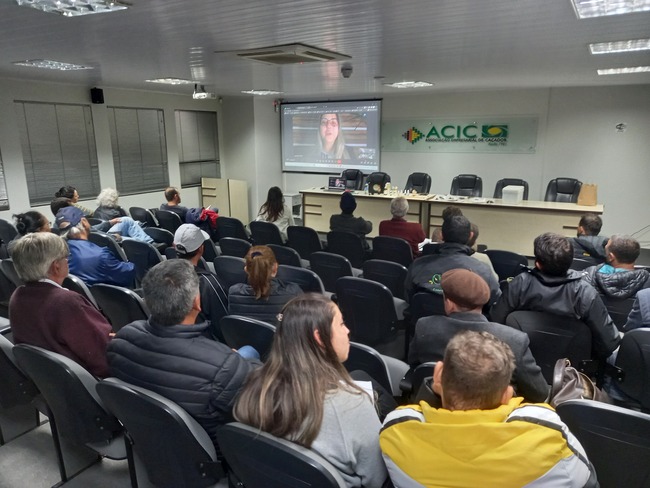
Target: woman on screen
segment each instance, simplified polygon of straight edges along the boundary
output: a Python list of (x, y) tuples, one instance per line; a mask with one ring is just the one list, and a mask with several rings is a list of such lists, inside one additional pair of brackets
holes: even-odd
[(319, 137), (318, 139), (321, 158), (332, 159), (350, 159), (349, 152), (345, 146), (345, 139), (340, 127), (340, 119), (338, 114), (327, 113), (321, 115), (319, 127)]

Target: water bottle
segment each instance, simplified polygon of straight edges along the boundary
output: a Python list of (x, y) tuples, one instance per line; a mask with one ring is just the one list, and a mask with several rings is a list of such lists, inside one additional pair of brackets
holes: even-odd
[(384, 193), (387, 195), (390, 195), (391, 193), (391, 185), (389, 181), (388, 184), (387, 182), (384, 189)]
[(367, 195), (369, 192), (369, 186), (367, 182), (366, 181), (364, 188), (364, 193)]

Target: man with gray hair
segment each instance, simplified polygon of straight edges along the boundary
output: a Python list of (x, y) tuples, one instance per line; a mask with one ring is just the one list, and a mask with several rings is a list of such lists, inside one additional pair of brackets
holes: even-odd
[(24, 343), (44, 348), (63, 355), (77, 362), (94, 375), (100, 377), (108, 377), (108, 368), (106, 358), (106, 349), (111, 333), (111, 326), (98, 310), (84, 297), (61, 286), (68, 273), (68, 247), (64, 239), (54, 234), (38, 232), (26, 235), (15, 242), (12, 256), (17, 273), (26, 284), (16, 289), (11, 298), (9, 308), (9, 318), (15, 343)]
[(217, 427), (233, 420), (232, 409), (235, 399), (249, 372), (261, 363), (246, 359), (226, 345), (206, 337), (208, 330), (208, 322), (194, 323), (201, 310), (199, 284), (199, 279), (191, 263), (186, 260), (175, 259), (160, 263), (149, 270), (142, 283), (144, 299), (151, 313), (149, 320), (142, 320), (131, 323), (120, 330), (109, 346), (107, 354), (111, 373), (124, 381), (156, 392), (179, 404), (203, 426), (217, 447)]
[(402, 196), (398, 196), (391, 201), (390, 211), (393, 219), (381, 221), (379, 227), (379, 235), (401, 238), (407, 241), (410, 245), (414, 256), (418, 256), (420, 253), (418, 245), (424, 241), (426, 237), (421, 225), (417, 222), (408, 222), (405, 218), (409, 209), (409, 204), (406, 198)]

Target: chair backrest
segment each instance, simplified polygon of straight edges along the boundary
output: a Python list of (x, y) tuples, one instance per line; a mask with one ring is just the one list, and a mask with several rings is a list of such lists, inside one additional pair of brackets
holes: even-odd
[(153, 213), (149, 210), (145, 208), (139, 207), (129, 207), (129, 213), (133, 219), (144, 223), (146, 227), (158, 227), (159, 223)]
[(453, 195), (473, 197), (482, 197), (482, 178), (476, 175), (470, 174), (461, 174), (453, 178), (450, 190), (450, 194)]
[(582, 182), (573, 178), (557, 178), (549, 181), (544, 200), (546, 201), (563, 202), (576, 203), (579, 195), (582, 184)]
[(363, 171), (356, 169), (347, 169), (342, 171), (341, 178), (344, 178), (346, 181), (346, 189), (353, 190), (359, 190), (363, 188), (364, 176)]
[(255, 319), (237, 315), (229, 315), (221, 318), (220, 323), (220, 328), (227, 345), (234, 349), (238, 349), (243, 346), (249, 345), (255, 348), (259, 353), (262, 360), (266, 359), (272, 343), (275, 332), (275, 327), (268, 323)]
[(233, 256), (221, 255), (214, 259), (213, 264), (214, 264), (215, 272), (226, 291), (233, 285), (237, 283), (247, 283), (247, 276), (244, 270), (245, 262), (243, 258)]
[(364, 344), (354, 342), (350, 342), (350, 346), (348, 358), (343, 364), (348, 372), (358, 370), (363, 371), (380, 384), (387, 391), (392, 391), (392, 387), (390, 379), (390, 374), (386, 363), (380, 354), (373, 348)]
[(529, 191), (529, 187), (528, 182), (522, 179), (510, 178), (505, 178), (497, 181), (494, 192), (493, 198), (497, 198), (501, 199), (503, 195), (503, 188), (510, 185), (517, 186), (523, 186), (524, 189), (523, 194), (523, 200), (528, 200)]
[(219, 253), (213, 240), (209, 238), (204, 241), (203, 253), (203, 257), (206, 261), (211, 262), (219, 255)]
[(105, 221), (103, 220), (98, 218), (86, 217), (87, 220), (90, 225), (93, 226), (101, 224)]
[(10, 258), (0, 260), (0, 270), (8, 280), (9, 280), (17, 287), (24, 285), (23, 281), (18, 275), (15, 269), (15, 266), (11, 258)]
[(245, 257), (249, 250), (252, 246), (250, 242), (244, 239), (237, 238), (231, 237), (222, 237), (219, 241), (219, 246), (221, 251), (221, 255), (228, 256), (232, 256), (241, 258)]
[(384, 190), (387, 183), (391, 182), (391, 177), (387, 173), (381, 172), (372, 172), (367, 178), (366, 182), (368, 186), (369, 192), (370, 194), (379, 193), (383, 193)]
[(341, 255), (320, 251), (312, 254), (310, 260), (310, 264), (311, 270), (315, 272), (321, 279), (325, 288), (329, 292), (335, 292), (337, 280), (341, 277), (348, 276), (353, 276), (352, 267), (348, 259)]
[(589, 461), (593, 464), (601, 488), (641, 488), (648, 487), (650, 477), (650, 415), (596, 401), (584, 400), (569, 400), (556, 407), (557, 413), (585, 449)]
[(245, 240), (249, 240), (245, 230), (243, 223), (239, 220), (235, 218), (231, 217), (219, 216), (216, 222), (218, 234), (220, 239), (227, 237), (232, 237)]
[(405, 299), (405, 281), (408, 270), (405, 266), (395, 262), (377, 259), (371, 259), (363, 263), (363, 278), (378, 282), (384, 285), (390, 290), (394, 297)]
[(635, 296), (622, 299), (600, 294), (601, 297), (607, 309), (612, 320), (618, 329), (622, 331), (624, 326), (627, 321), (627, 317), (632, 309), (635, 300)]
[(330, 463), (316, 453), (294, 443), (275, 437), (256, 428), (238, 423), (230, 423), (219, 430), (219, 443), (228, 464), (244, 486), (254, 488), (260, 487), (269, 488), (343, 488), (347, 486), (340, 474)]
[(440, 248), (442, 244), (441, 242), (434, 242), (426, 244), (425, 244), (422, 249), (421, 256), (431, 255), (435, 254), (439, 254)]
[(20, 405), (29, 405), (39, 393), (37, 388), (34, 384), (19, 368), (16, 362), (13, 351), (13, 345), (4, 335), (0, 334), (0, 408), (7, 409)]
[(444, 300), (442, 295), (425, 291), (418, 291), (411, 297), (409, 310), (410, 312), (412, 325), (414, 326), (420, 318), (432, 315), (445, 315), (444, 304)]
[(379, 283), (361, 278), (351, 277), (342, 277), (337, 280), (336, 285), (337, 300), (347, 326), (350, 330), (350, 336), (351, 340), (372, 346), (389, 341), (395, 335), (397, 326), (397, 318), (392, 294), (388, 288)]
[(175, 403), (151, 391), (126, 383), (115, 378), (109, 378), (95, 385), (97, 392), (108, 409), (122, 422), (132, 441), (134, 450), (145, 469), (149, 481), (157, 487), (165, 488), (198, 487), (213, 486), (224, 474), (222, 466), (218, 463), (214, 446), (207, 433), (188, 413)]
[(273, 252), (275, 256), (278, 263), (280, 264), (292, 266), (301, 267), (302, 265), (300, 256), (297, 251), (289, 247), (281, 245), (273, 244), (268, 244), (268, 246)]
[(624, 378), (622, 382), (618, 383), (618, 387), (626, 394), (638, 402), (643, 410), (650, 413), (650, 328), (640, 328), (626, 333), (621, 342), (615, 365), (624, 371)]
[(74, 275), (70, 274), (63, 280), (62, 286), (81, 295), (89, 301), (95, 308), (100, 309), (95, 299), (87, 285), (78, 277)]
[(278, 227), (274, 224), (270, 222), (258, 221), (252, 221), (249, 225), (253, 240), (256, 245), (266, 245), (270, 244), (283, 245), (283, 241)]
[(582, 271), (589, 267), (597, 265), (602, 263), (602, 262), (593, 258), (589, 258), (585, 257), (584, 258), (574, 257), (570, 269), (578, 271)]
[(420, 194), (425, 194), (429, 193), (431, 185), (431, 176), (426, 173), (417, 172), (410, 174), (405, 185), (404, 190), (408, 192), (414, 190)]
[(134, 240), (124, 240), (122, 243), (122, 247), (129, 261), (134, 264), (136, 271), (136, 279), (137, 283), (141, 283), (148, 270), (157, 264), (163, 261), (163, 259), (159, 251), (152, 244)]
[(488, 250), (484, 252), (489, 257), (493, 267), (498, 276), (499, 281), (506, 280), (515, 276), (522, 272), (528, 264), (528, 259), (524, 256), (513, 252), (500, 250)]
[(425, 379), (433, 376), (433, 373), (436, 362), (425, 362), (408, 371), (404, 377), (400, 382), (400, 389), (404, 392), (405, 400), (411, 403), (415, 402), (415, 399), (423, 384)]
[(169, 231), (170, 231), (173, 235), (176, 231), (183, 223), (179, 215), (172, 211), (156, 209), (155, 214), (157, 219), (160, 227)]
[(309, 227), (297, 226), (289, 226), (287, 229), (288, 243), (287, 241), (288, 246), (294, 249), (300, 254), (301, 258), (309, 260), (312, 253), (324, 250), (318, 233), (313, 229)]
[(117, 259), (124, 262), (129, 261), (123, 249), (112, 237), (105, 233), (96, 231), (91, 231), (88, 235), (88, 240), (101, 247), (108, 248)]
[(165, 244), (167, 246), (173, 246), (174, 234), (168, 230), (164, 228), (152, 227), (147, 227), (142, 230), (156, 242)]
[(18, 236), (18, 232), (13, 224), (3, 219), (0, 219), (0, 240), (7, 244)]
[(280, 264), (278, 267), (277, 278), (283, 281), (297, 284), (301, 288), (303, 292), (307, 293), (311, 292), (318, 293), (325, 293), (325, 289), (322, 281), (318, 275), (312, 270), (295, 266)]
[(530, 341), (530, 349), (545, 378), (550, 385), (553, 379), (553, 370), (557, 359), (568, 358), (576, 368), (581, 361), (590, 359), (592, 355), (592, 333), (585, 323), (572, 317), (561, 316), (546, 312), (532, 311), (516, 311), (509, 314), (506, 318), (506, 325), (510, 326), (527, 333)]
[(329, 253), (338, 254), (347, 258), (353, 267), (357, 268), (361, 268), (365, 257), (365, 250), (362, 238), (356, 234), (350, 232), (334, 231), (330, 231), (327, 235), (328, 251)]
[(376, 236), (372, 242), (372, 258), (382, 260), (395, 262), (407, 267), (413, 262), (413, 253), (410, 244), (404, 239), (396, 237), (384, 236)]
[(95, 284), (90, 290), (101, 312), (111, 324), (114, 331), (116, 332), (126, 325), (137, 320), (146, 320), (149, 316), (149, 312), (143, 299), (136, 293), (129, 289), (113, 285), (105, 284)]

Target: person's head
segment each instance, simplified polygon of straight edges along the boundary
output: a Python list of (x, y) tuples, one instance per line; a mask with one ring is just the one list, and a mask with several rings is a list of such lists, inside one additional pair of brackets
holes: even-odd
[(20, 214), (14, 214), (13, 217), (15, 221), (15, 226), (18, 232), (22, 236), (36, 232), (50, 232), (51, 228), (49, 220), (42, 214), (36, 211), (28, 211)]
[(486, 332), (462, 331), (455, 335), (449, 342), (445, 350), (443, 362), (437, 362), (434, 372), (434, 383), (440, 384), (443, 408), (450, 410), (490, 410), (507, 403), (513, 397), (513, 388), (509, 385), (515, 366), (514, 354), (508, 345), (491, 334)]
[(78, 202), (79, 198), (78, 192), (76, 188), (68, 185), (60, 188), (55, 194), (55, 197), (58, 198), (62, 197), (67, 198), (71, 200), (73, 204)]
[(442, 212), (442, 217), (443, 221), (455, 216), (462, 216), (462, 210), (457, 206), (452, 206), (447, 206)]
[(181, 259), (171, 259), (158, 264), (149, 270), (143, 280), (142, 285), (144, 300), (150, 311), (152, 323), (163, 326), (169, 326), (181, 324), (193, 324), (200, 310), (199, 279), (191, 263)]
[(47, 278), (61, 284), (69, 273), (67, 260), (69, 253), (67, 244), (61, 237), (49, 232), (37, 232), (25, 235), (16, 241), (12, 251), (12, 258), (18, 275), (24, 282), (34, 282)]
[(349, 191), (345, 191), (341, 196), (340, 203), (340, 208), (343, 214), (353, 214), (353, 213), (357, 206), (356, 200), (353, 194)]
[(442, 238), (445, 243), (450, 243), (467, 244), (470, 237), (471, 229), (471, 225), (468, 219), (461, 215), (459, 216), (454, 216), (444, 220), (442, 226)]
[(534, 243), (534, 249), (535, 263), (536, 267), (546, 274), (553, 276), (565, 276), (573, 262), (573, 246), (571, 240), (566, 237), (559, 234), (551, 233), (544, 233), (535, 238)]
[(176, 231), (174, 235), (173, 243), (179, 258), (189, 260), (193, 262), (198, 261), (202, 254), (205, 240), (209, 239), (209, 235), (194, 224), (182, 224)]
[(441, 286), (444, 296), (444, 301), (445, 311), (448, 315), (454, 312), (472, 312), (481, 313), (482, 308), (488, 301), (490, 297), (490, 290), (488, 285), (484, 279), (474, 272), (469, 270), (457, 268), (443, 272), (441, 279)]
[(168, 203), (178, 204), (182, 201), (181, 200), (180, 194), (177, 188), (173, 187), (168, 187), (167, 189), (166, 187), (164, 194), (165, 198)]
[(90, 230), (90, 226), (82, 211), (74, 206), (66, 207), (59, 210), (56, 215), (56, 223), (59, 229), (64, 232), (63, 237), (70, 239), (85, 239)]
[(260, 208), (260, 214), (265, 215), (267, 220), (271, 222), (277, 221), (282, 215), (284, 211), (284, 199), (283, 194), (280, 188), (276, 186), (269, 188), (266, 201)]
[(616, 267), (622, 267), (626, 265), (632, 269), (640, 254), (640, 244), (636, 239), (628, 235), (615, 234), (611, 236), (605, 247), (606, 256), (609, 263)]
[(470, 223), (470, 237), (468, 241), (467, 240), (467, 244), (470, 248), (474, 247), (479, 236), (479, 229), (477, 225), (473, 223)]
[(434, 242), (438, 243), (443, 241), (442, 234), (442, 228), (440, 227), (435, 227), (431, 235), (431, 241)]
[(405, 197), (399, 196), (395, 198), (391, 201), (390, 211), (393, 217), (402, 218), (408, 213), (409, 207), (408, 201)]
[[(240, 394), (234, 410), (235, 418), (279, 437), (290, 437), (299, 444), (309, 447), (319, 433), (323, 415), (323, 405), (326, 393), (342, 387), (354, 392), (358, 391), (342, 364), (348, 355), (349, 347), (348, 330), (336, 305), (321, 294), (304, 294), (293, 299), (286, 304), (282, 312), (268, 357), (263, 367), (253, 372)], [(309, 375), (309, 380), (305, 382), (305, 375)]]
[(276, 258), (272, 250), (267, 246), (254, 246), (250, 248), (245, 257), (245, 271), (248, 277), (248, 282), (255, 292), (256, 299), (265, 298), (269, 296), (271, 289), (271, 279), (277, 274), (278, 264)]
[(97, 198), (97, 202), (98, 206), (113, 208), (118, 207), (118, 202), (119, 194), (116, 189), (110, 188), (104, 188), (99, 194)]
[(584, 235), (585, 236), (597, 236), (600, 232), (603, 224), (602, 220), (600, 216), (596, 214), (589, 213), (582, 216), (579, 222), (577, 233), (578, 236)]
[(66, 207), (73, 206), (73, 203), (71, 199), (66, 197), (56, 197), (50, 202), (50, 207), (52, 214), (56, 216), (59, 210)]
[(322, 114), (319, 123), (319, 147), (322, 152), (326, 153), (335, 159), (340, 159), (342, 156), (345, 148), (344, 137), (340, 129), (340, 120), (339, 115), (330, 113), (331, 114)]

